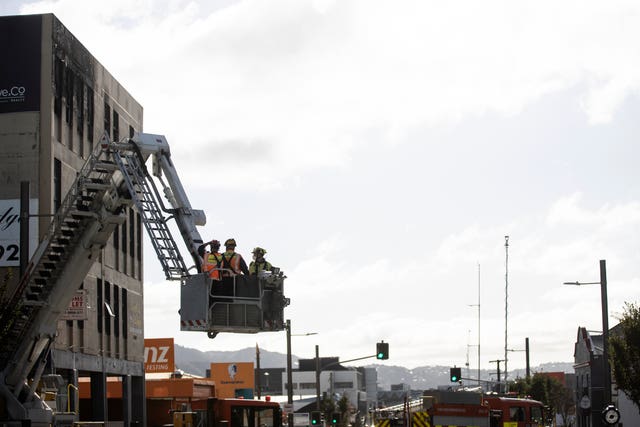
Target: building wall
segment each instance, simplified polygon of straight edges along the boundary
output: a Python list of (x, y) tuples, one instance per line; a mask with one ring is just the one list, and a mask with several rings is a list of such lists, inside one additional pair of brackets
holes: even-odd
[[(320, 393), (342, 393), (352, 390), (363, 390), (361, 375), (358, 371), (348, 370), (346, 371), (324, 371), (320, 372)], [(315, 371), (294, 371), (292, 374), (293, 394), (296, 396), (305, 395), (312, 395), (316, 394), (316, 375)], [(282, 372), (282, 394), (287, 395), (287, 389), (286, 372)]]
[[(3, 64), (0, 71), (0, 200), (20, 199), (20, 181), (30, 182), (30, 198), (37, 199), (37, 223), (38, 240), (46, 233), (52, 216), (75, 179), (78, 172), (105, 132), (113, 140), (119, 140), (143, 129), (143, 108), (53, 14), (0, 17), (0, 43), (3, 53)], [(85, 319), (62, 320), (58, 322), (55, 349), (58, 355), (53, 362), (54, 368), (104, 369), (107, 374), (142, 375), (144, 341), (143, 332), (143, 311), (142, 226), (139, 214), (131, 209), (124, 212), (125, 221), (114, 234), (84, 280), (70, 285), (84, 290), (87, 315)], [(0, 277), (10, 271), (13, 276), (9, 283), (10, 290), (17, 282), (17, 266), (3, 264), (0, 268)]]

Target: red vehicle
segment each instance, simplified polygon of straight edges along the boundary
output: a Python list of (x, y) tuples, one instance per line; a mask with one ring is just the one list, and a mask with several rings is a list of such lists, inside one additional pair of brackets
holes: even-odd
[(483, 404), (487, 405), (490, 409), (490, 427), (540, 427), (544, 426), (544, 407), (542, 403), (536, 400), (516, 398), (485, 396), (483, 398)]
[(462, 391), (446, 391), (434, 390), (425, 392), (421, 399), (376, 411), (375, 427), (410, 426), (415, 427), (458, 426), (491, 427), (544, 427), (544, 421), (543, 404), (538, 401), (527, 399), (486, 396), (478, 392)]

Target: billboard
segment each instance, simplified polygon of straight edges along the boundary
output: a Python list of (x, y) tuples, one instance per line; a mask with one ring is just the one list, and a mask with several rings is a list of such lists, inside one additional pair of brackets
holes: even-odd
[(211, 377), (215, 382), (216, 388), (216, 395), (220, 398), (231, 398), (236, 397), (237, 391), (246, 390), (253, 390), (255, 386), (254, 377), (254, 366), (253, 362), (230, 362), (228, 363), (211, 363), (210, 367)]
[(168, 372), (172, 373), (175, 372), (174, 341), (174, 338), (144, 338), (144, 344), (145, 372), (148, 373)]
[[(0, 200), (0, 267), (19, 266), (20, 244), (20, 199), (9, 199), (5, 200)], [(29, 258), (33, 255), (38, 244), (38, 233), (37, 218), (33, 217), (29, 219)], [(29, 213), (38, 213), (38, 199), (30, 199), (29, 205)]]
[(0, 17), (0, 49), (2, 53), (2, 60), (0, 64), (0, 113), (5, 113), (27, 111), (38, 111), (40, 107), (40, 90), (42, 27), (42, 15), (16, 16)]

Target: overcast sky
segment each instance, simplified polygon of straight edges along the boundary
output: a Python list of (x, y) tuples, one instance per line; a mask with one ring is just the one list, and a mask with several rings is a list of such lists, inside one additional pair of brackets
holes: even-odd
[[(286, 293), (292, 300), (284, 315), (291, 320), (293, 335), (317, 331), (318, 335), (292, 338), (293, 354), (312, 358), (317, 344), (321, 355), (351, 359), (374, 354), (377, 340), (390, 342), (390, 359), (383, 363), (408, 367), (439, 364), (477, 367), (477, 345), (480, 332), (482, 369), (496, 368), (488, 361), (505, 357), (505, 291), (508, 287), (508, 349), (521, 350), (529, 337), (532, 365), (548, 362), (571, 362), (578, 327), (602, 331), (599, 286), (562, 286), (565, 281), (599, 282), (599, 259), (607, 260), (609, 321), (614, 326), (626, 303), (640, 300), (640, 43), (640, 4), (635, 1), (302, 1), (71, 0), (24, 2), (9, 0), (0, 4), (0, 14), (53, 13), (144, 107), (144, 131), (166, 135), (193, 206), (205, 210), (209, 221), (201, 231), (204, 239), (236, 237), (239, 252), (249, 258), (254, 245), (268, 249), (267, 259), (287, 272)], [(285, 332), (250, 335), (220, 334), (214, 341), (199, 333), (178, 331), (179, 284), (166, 282), (149, 244), (145, 256), (145, 329), (147, 337), (175, 336), (175, 343), (203, 350), (234, 350), (256, 345), (271, 351), (286, 352)], [(524, 352), (509, 352), (509, 368), (525, 366)], [(508, 262), (504, 238), (509, 235)]]

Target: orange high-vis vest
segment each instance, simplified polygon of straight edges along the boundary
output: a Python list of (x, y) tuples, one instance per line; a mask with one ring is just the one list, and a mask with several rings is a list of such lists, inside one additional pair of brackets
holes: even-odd
[(241, 256), (234, 252), (225, 252), (222, 256), (223, 260), (222, 261), (225, 268), (229, 268), (236, 274), (241, 274), (242, 272), (240, 265), (241, 260)]
[(222, 265), (222, 254), (215, 252), (216, 253), (205, 252), (203, 262), (202, 268), (203, 272), (208, 273), (209, 278), (213, 280), (221, 280), (221, 272), (219, 269)]

